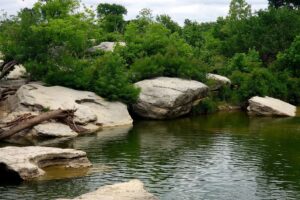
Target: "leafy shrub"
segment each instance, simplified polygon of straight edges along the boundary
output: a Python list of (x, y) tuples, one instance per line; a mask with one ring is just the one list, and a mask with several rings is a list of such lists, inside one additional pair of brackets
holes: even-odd
[(201, 100), (199, 104), (193, 107), (191, 113), (193, 115), (206, 114), (210, 114), (216, 112), (218, 109), (217, 103), (213, 100), (210, 98), (206, 98), (202, 100)]
[(112, 101), (120, 100), (126, 103), (132, 103), (136, 101), (139, 93), (139, 89), (134, 87), (129, 81), (128, 75), (125, 70), (125, 64), (123, 59), (119, 55), (115, 54), (106, 54), (97, 60), (94, 67), (93, 74), (91, 79), (90, 86), (96, 93), (107, 98)]

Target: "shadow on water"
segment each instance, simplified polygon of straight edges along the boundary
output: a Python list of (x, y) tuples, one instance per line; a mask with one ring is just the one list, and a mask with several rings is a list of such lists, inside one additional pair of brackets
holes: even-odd
[(6, 199), (52, 199), (64, 197), (70, 198), (95, 189), (104, 185), (136, 178), (141, 179), (145, 184), (148, 190), (163, 199), (300, 199), (300, 118), (274, 118), (248, 117), (245, 113), (235, 112), (233, 113), (218, 113), (213, 115), (164, 121), (136, 121), (133, 127), (122, 127), (111, 129), (105, 129), (97, 134), (84, 137), (80, 137), (61, 146), (84, 150), (95, 167), (86, 176), (56, 180), (47, 180), (24, 183), (18, 186), (0, 186), (0, 195)]

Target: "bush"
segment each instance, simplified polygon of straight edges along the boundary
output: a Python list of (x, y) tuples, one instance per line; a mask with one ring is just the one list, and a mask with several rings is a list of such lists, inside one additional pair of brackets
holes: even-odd
[(107, 53), (96, 61), (91, 78), (90, 86), (92, 89), (94, 91), (101, 96), (103, 96), (112, 101), (120, 100), (125, 103), (133, 103), (137, 100), (139, 93), (139, 89), (134, 87), (129, 81), (128, 75), (125, 70), (125, 64), (123, 59), (119, 55)]
[(218, 109), (217, 103), (213, 100), (210, 98), (206, 98), (202, 100), (201, 100), (199, 104), (193, 107), (191, 113), (193, 115), (206, 114), (210, 114), (216, 112)]

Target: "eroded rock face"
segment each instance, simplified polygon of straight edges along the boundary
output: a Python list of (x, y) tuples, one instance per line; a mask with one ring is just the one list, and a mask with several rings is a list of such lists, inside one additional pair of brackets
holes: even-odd
[(214, 82), (211, 87), (210, 89), (213, 90), (217, 90), (221, 88), (222, 86), (227, 85), (231, 85), (231, 80), (226, 77), (219, 75), (210, 73), (205, 77), (209, 80), (212, 80)]
[(116, 46), (118, 45), (122, 46), (126, 46), (126, 43), (124, 42), (104, 42), (100, 43), (100, 45), (95, 46), (87, 50), (90, 52), (93, 52), (91, 53), (98, 51), (96, 50), (100, 50), (108, 52), (113, 52)]
[[(74, 200), (127, 200), (159, 200), (155, 196), (147, 192), (144, 188), (144, 186), (142, 182), (138, 180), (131, 180), (131, 181), (124, 183), (120, 183), (101, 187), (97, 190), (93, 192), (85, 194), (73, 199)], [(59, 199), (62, 200), (68, 200), (66, 199)]]
[(28, 84), (21, 87), (16, 94), (10, 97), (7, 101), (8, 106), (11, 112), (17, 112), (21, 111), (30, 112), (35, 111), (40, 112), (44, 110), (71, 109), (76, 109), (75, 116), (75, 121), (81, 124), (85, 124), (87, 128), (92, 127), (94, 128), (103, 126), (104, 127), (109, 127), (123, 125), (132, 124), (132, 120), (128, 112), (127, 107), (125, 104), (118, 102), (109, 102), (98, 96), (95, 93), (83, 91), (79, 91), (59, 86), (47, 87), (37, 84)]
[(43, 168), (51, 166), (64, 166), (68, 168), (81, 168), (90, 167), (91, 164), (86, 156), (86, 152), (70, 149), (65, 149), (46, 147), (5, 147), (0, 149), (0, 163), (2, 171), (0, 169), (0, 178), (3, 174), (9, 172), (15, 175), (17, 174), (21, 180), (30, 180), (37, 177), (41, 176), (45, 174)]
[(265, 116), (288, 116), (292, 117), (296, 116), (296, 107), (281, 100), (269, 97), (259, 97), (258, 96), (251, 98), (249, 101), (249, 107), (247, 108), (250, 114), (260, 115)]
[(136, 104), (133, 105), (133, 111), (139, 116), (147, 118), (160, 119), (175, 118), (189, 113), (195, 101), (203, 98), (207, 96), (208, 91), (208, 87), (204, 84), (196, 81), (190, 80), (186, 80), (178, 78), (161, 77), (153, 79), (140, 81), (134, 85), (141, 88), (141, 93), (138, 100)]

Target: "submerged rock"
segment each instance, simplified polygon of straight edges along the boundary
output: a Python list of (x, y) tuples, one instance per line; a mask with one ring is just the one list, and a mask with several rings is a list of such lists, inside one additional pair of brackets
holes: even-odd
[(209, 80), (212, 80), (214, 82), (211, 87), (211, 90), (217, 90), (221, 88), (222, 86), (227, 85), (231, 85), (231, 80), (226, 77), (219, 75), (210, 73), (205, 77)]
[(117, 45), (122, 46), (126, 46), (126, 43), (124, 42), (104, 42), (100, 43), (100, 44), (89, 49), (88, 48), (88, 52), (92, 52), (91, 53), (98, 51), (96, 50), (100, 50), (108, 52), (110, 51), (110, 52), (114, 51), (114, 50)]
[[(19, 181), (32, 179), (36, 178), (45, 174), (44, 168), (51, 166), (63, 166), (67, 168), (81, 168), (90, 167), (91, 164), (87, 157), (85, 152), (71, 149), (65, 149), (46, 147), (5, 147), (0, 149), (0, 165), (2, 166), (0, 169), (0, 177), (9, 177), (10, 173), (15, 178), (19, 178)], [(1, 181), (6, 181), (2, 179)]]
[[(93, 192), (88, 193), (75, 198), (72, 200), (159, 200), (155, 196), (147, 192), (144, 188), (144, 186), (142, 182), (138, 180), (131, 180), (131, 181), (124, 183), (119, 183), (117, 184), (104, 186)], [(69, 200), (67, 199), (58, 199), (61, 200)]]
[(178, 78), (160, 77), (155, 79), (145, 80), (141, 81), (135, 84), (137, 87), (141, 88), (141, 93), (138, 100), (136, 104), (133, 105), (133, 111), (139, 116), (147, 118), (160, 119), (175, 118), (186, 114), (190, 112), (194, 102), (207, 96), (208, 91), (208, 87), (204, 84), (196, 81), (190, 80), (186, 80)]
[(296, 116), (296, 107), (290, 104), (275, 98), (267, 97), (259, 97), (258, 96), (251, 98), (249, 101), (249, 107), (247, 108), (250, 114), (260, 115), (267, 116), (288, 116), (292, 117)]

